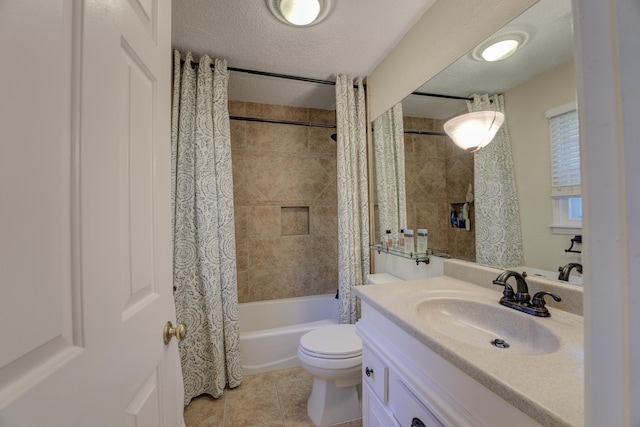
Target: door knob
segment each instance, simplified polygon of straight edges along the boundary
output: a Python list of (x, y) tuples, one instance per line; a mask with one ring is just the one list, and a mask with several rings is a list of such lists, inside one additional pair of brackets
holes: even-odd
[(187, 331), (185, 324), (179, 324), (174, 328), (171, 321), (168, 321), (164, 327), (163, 333), (164, 341), (165, 345), (168, 345), (174, 336), (179, 340), (177, 341), (181, 341), (186, 337)]

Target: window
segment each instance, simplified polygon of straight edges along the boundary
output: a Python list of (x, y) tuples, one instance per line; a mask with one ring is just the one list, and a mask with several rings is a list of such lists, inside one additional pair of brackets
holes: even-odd
[(575, 234), (582, 226), (582, 208), (580, 170), (580, 161), (578, 119), (575, 102), (546, 111), (546, 116), (549, 121), (551, 148), (551, 196), (553, 203), (553, 223), (551, 227), (555, 233)]

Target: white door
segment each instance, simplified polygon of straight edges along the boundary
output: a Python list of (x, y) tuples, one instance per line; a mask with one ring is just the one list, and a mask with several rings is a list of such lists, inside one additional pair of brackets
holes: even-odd
[(170, 87), (171, 65), (169, 0), (0, 0), (0, 298), (0, 426), (159, 426), (176, 427), (182, 424), (182, 387), (176, 340), (165, 346), (162, 331), (166, 320), (176, 321), (172, 295), (170, 200)]

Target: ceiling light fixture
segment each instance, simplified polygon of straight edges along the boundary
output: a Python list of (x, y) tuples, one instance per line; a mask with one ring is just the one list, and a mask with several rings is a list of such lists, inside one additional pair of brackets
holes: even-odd
[(444, 130), (449, 137), (453, 140), (455, 144), (465, 150), (475, 152), (485, 146), (492, 141), (504, 121), (505, 116), (502, 112), (494, 111), (479, 111), (465, 114), (455, 117), (444, 123)]
[(281, 21), (290, 25), (301, 27), (315, 25), (324, 19), (329, 13), (331, 4), (331, 0), (266, 0), (269, 8), (273, 15)]
[(472, 52), (472, 57), (477, 60), (481, 61), (492, 62), (499, 61), (507, 58), (512, 55), (528, 41), (529, 37), (528, 33), (524, 31), (510, 31), (510, 32), (499, 34), (488, 39), (476, 47)]
[(498, 61), (506, 58), (510, 56), (515, 52), (519, 45), (519, 41), (512, 39), (506, 39), (508, 40), (503, 40), (490, 45), (482, 51), (481, 55), (484, 60), (490, 62)]

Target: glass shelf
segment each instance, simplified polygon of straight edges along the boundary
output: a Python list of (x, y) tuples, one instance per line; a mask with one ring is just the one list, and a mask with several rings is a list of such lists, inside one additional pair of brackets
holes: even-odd
[(416, 252), (406, 253), (396, 248), (389, 248), (380, 244), (376, 245), (370, 245), (370, 249), (377, 251), (379, 253), (385, 253), (399, 257), (416, 261), (416, 265), (419, 265), (421, 262), (426, 264), (430, 264), (430, 255), (449, 258), (448, 251), (441, 251), (434, 249), (428, 249), (426, 253), (418, 253)]

